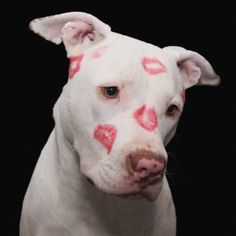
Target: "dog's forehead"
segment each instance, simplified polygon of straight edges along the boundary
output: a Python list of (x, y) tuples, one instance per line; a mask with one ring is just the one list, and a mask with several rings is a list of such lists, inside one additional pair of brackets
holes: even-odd
[(101, 44), (93, 48), (87, 52), (87, 61), (86, 58), (82, 69), (85, 73), (89, 74), (95, 84), (100, 84), (117, 81), (126, 83), (144, 80), (156, 83), (161, 83), (162, 80), (165, 83), (171, 83), (173, 66), (173, 61), (167, 56), (165, 54), (161, 48), (148, 43), (125, 36), (117, 34), (113, 34), (115, 35)]

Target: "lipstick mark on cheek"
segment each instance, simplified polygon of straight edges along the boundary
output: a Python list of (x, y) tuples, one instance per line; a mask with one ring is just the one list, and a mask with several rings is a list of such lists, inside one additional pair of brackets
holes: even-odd
[(73, 77), (80, 69), (81, 62), (84, 56), (82, 53), (81, 55), (77, 56), (70, 57), (69, 73), (68, 79), (72, 79)]
[(186, 95), (185, 94), (185, 90), (183, 88), (180, 93), (180, 94), (183, 104), (185, 103)]
[(107, 44), (106, 46), (104, 46), (95, 50), (91, 53), (91, 56), (94, 58), (98, 58), (102, 56), (102, 54), (105, 50), (106, 49), (108, 48)]
[(161, 61), (157, 58), (150, 58), (144, 57), (142, 61), (142, 65), (145, 71), (151, 75), (154, 75), (162, 73), (167, 72), (166, 66), (161, 63)]
[(146, 105), (143, 105), (143, 106), (139, 108), (134, 112), (133, 116), (137, 123), (143, 128), (151, 132), (155, 130), (157, 128), (158, 124), (157, 118), (157, 114), (154, 107), (148, 108), (147, 110)]
[(101, 124), (103, 125), (98, 125), (95, 129), (93, 135), (94, 139), (95, 139), (100, 142), (107, 151), (107, 154), (110, 154), (113, 145), (116, 138), (117, 132), (117, 131), (114, 125), (106, 124)]

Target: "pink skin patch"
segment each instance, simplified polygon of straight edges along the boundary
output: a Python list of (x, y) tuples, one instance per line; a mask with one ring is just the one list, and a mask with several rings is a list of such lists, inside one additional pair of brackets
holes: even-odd
[(115, 126), (107, 124), (102, 124), (104, 125), (99, 125), (95, 128), (94, 133), (94, 138), (100, 142), (104, 147), (107, 151), (107, 154), (111, 154), (110, 153), (112, 149), (113, 144), (116, 138), (117, 132)]
[(97, 49), (91, 53), (91, 55), (93, 58), (97, 58), (101, 57), (102, 54), (105, 50), (105, 48), (106, 50), (108, 46), (104, 46), (102, 47)]
[(133, 116), (134, 118), (140, 126), (147, 130), (151, 132), (155, 130), (157, 127), (157, 114), (154, 107), (148, 108), (147, 110), (146, 105), (143, 105), (143, 106), (139, 108), (134, 112)]
[(144, 57), (142, 61), (142, 64), (145, 71), (151, 75), (154, 75), (162, 73), (167, 72), (167, 71), (166, 67), (162, 64), (158, 58), (150, 58)]
[(185, 94), (185, 90), (183, 90), (185, 89), (181, 90), (180, 95), (183, 103), (184, 105), (186, 97)]
[(76, 56), (70, 57), (69, 73), (69, 75), (68, 79), (72, 79), (75, 74), (80, 70), (81, 61), (82, 61), (84, 55), (82, 54), (78, 56)]

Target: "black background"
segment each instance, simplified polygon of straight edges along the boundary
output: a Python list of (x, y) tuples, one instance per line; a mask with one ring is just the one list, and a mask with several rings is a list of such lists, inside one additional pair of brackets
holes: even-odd
[(28, 23), (35, 18), (71, 11), (83, 11), (93, 14), (111, 26), (113, 31), (128, 35), (159, 46), (178, 45), (198, 52), (208, 59), (216, 71), (223, 78), (220, 87), (195, 87), (188, 90), (186, 103), (176, 136), (167, 148), (169, 153), (168, 176), (177, 212), (178, 228), (178, 236), (205, 235), (236, 235), (235, 199), (236, 169), (234, 162), (233, 146), (235, 142), (235, 121), (233, 117), (235, 89), (236, 41), (236, 4), (225, 1), (218, 2), (194, 1), (86, 1), (78, 0), (76, 1), (50, 1), (45, 2), (7, 1), (0, 1), (1, 43), (0, 59), (1, 67), (1, 107), (0, 111), (1, 137), (1, 196), (2, 200), (1, 215), (2, 232), (6, 229), (5, 233), (0, 235), (18, 235), (18, 229), (22, 200), (38, 157), (54, 125), (52, 117), (52, 108), (62, 89), (67, 80), (68, 60), (62, 45), (57, 46), (40, 38), (28, 29)]

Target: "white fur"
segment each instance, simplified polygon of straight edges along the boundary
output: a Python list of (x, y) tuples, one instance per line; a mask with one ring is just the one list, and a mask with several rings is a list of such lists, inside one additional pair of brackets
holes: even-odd
[[(96, 18), (88, 14), (73, 12), (34, 20), (31, 24), (31, 28), (35, 32), (55, 43), (64, 42), (69, 57), (83, 53), (84, 57), (82, 61), (80, 70), (65, 86), (61, 95), (55, 105), (54, 110), (55, 127), (42, 151), (33, 175), (25, 197), (22, 212), (20, 232), (20, 236), (88, 236), (99, 235), (103, 236), (124, 235), (174, 236), (176, 232), (176, 222), (175, 211), (169, 187), (166, 178), (156, 184), (146, 188), (145, 195), (149, 201), (144, 198), (133, 200), (121, 198), (117, 196), (140, 190), (138, 185), (134, 183), (126, 168), (125, 157), (130, 153), (140, 149), (146, 149), (168, 158), (164, 147), (174, 135), (180, 115), (174, 118), (167, 118), (166, 111), (168, 105), (174, 103), (183, 109), (183, 102), (179, 92), (198, 83), (216, 85), (219, 79), (208, 62), (198, 54), (179, 47), (170, 47), (162, 49), (150, 44), (119, 34), (110, 31), (109, 27)], [(158, 115), (158, 128), (153, 132), (149, 132), (136, 124), (132, 116), (133, 111), (144, 104), (155, 107)], [(114, 124), (119, 132), (109, 155), (99, 142), (93, 139), (93, 131), (98, 124)], [(153, 76), (144, 71), (140, 60), (145, 57), (157, 57), (166, 67), (169, 73), (163, 73)], [(119, 99), (105, 99), (99, 93), (99, 86), (118, 86), (120, 90)], [(100, 58), (92, 58), (93, 51), (106, 46)], [(85, 177), (89, 178), (95, 183), (96, 187), (89, 184)], [(82, 33), (88, 29), (91, 34), (88, 38)], [(79, 38), (73, 37), (79, 33)]]

